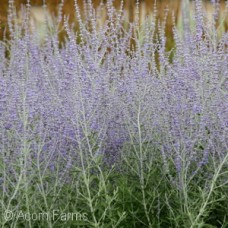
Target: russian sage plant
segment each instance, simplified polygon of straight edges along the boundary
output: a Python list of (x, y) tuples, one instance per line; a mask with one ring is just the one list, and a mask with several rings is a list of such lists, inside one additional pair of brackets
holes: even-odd
[[(228, 34), (226, 30), (221, 37), (216, 34), (216, 16), (212, 27), (208, 26), (200, 0), (194, 2), (196, 15), (194, 19), (194, 26), (190, 26), (188, 16), (183, 13), (183, 35), (173, 24), (174, 47), (169, 53), (166, 49), (167, 38), (164, 31), (164, 24), (157, 23), (154, 17), (146, 20), (142, 28), (137, 20), (127, 26), (123, 18), (123, 2), (119, 11), (114, 8), (111, 0), (107, 0), (107, 19), (103, 26), (97, 30), (97, 16), (91, 1), (85, 4), (86, 20), (82, 20), (82, 15), (75, 0), (75, 11), (79, 26), (77, 31), (68, 24), (67, 17), (59, 17), (58, 22), (62, 20), (66, 34), (65, 41), (62, 45), (58, 38), (58, 26), (54, 26), (42, 44), (38, 43), (35, 34), (31, 34), (29, 28), (29, 3), (25, 11), (25, 16), (21, 25), (17, 25), (14, 20), (13, 1), (10, 2), (9, 26), (12, 38), (0, 42), (0, 151), (1, 227), (74, 227), (80, 225), (84, 227), (174, 227), (226, 227), (228, 215), (228, 101)], [(61, 215), (76, 212), (87, 215), (80, 219), (62, 219)], [(52, 214), (52, 219), (41, 219), (34, 216), (40, 213)], [(5, 216), (9, 211), (15, 216), (9, 218)], [(57, 210), (60, 216), (53, 216), (52, 212)]]

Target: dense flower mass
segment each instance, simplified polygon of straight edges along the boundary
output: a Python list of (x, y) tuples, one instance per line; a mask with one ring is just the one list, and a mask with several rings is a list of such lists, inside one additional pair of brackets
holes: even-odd
[[(120, 148), (130, 138), (126, 125), (136, 123), (139, 116), (143, 140), (149, 140), (165, 152), (166, 156), (174, 156), (177, 162), (176, 167), (180, 169), (179, 160), (183, 152), (188, 157), (187, 162), (196, 161), (204, 164), (209, 153), (215, 153), (223, 157), (227, 149), (227, 128), (228, 118), (227, 95), (227, 59), (226, 34), (219, 40), (211, 39), (210, 35), (198, 36), (202, 31), (196, 33), (192, 32), (189, 43), (181, 39), (176, 30), (174, 30), (176, 41), (175, 53), (172, 64), (168, 61), (164, 46), (165, 37), (160, 37), (160, 43), (152, 40), (153, 32), (148, 25), (143, 43), (136, 42), (135, 51), (130, 54), (131, 31), (126, 32), (118, 20), (115, 24), (106, 25), (100, 33), (94, 31), (90, 33), (85, 28), (81, 31), (84, 42), (78, 44), (72, 31), (66, 26), (69, 35), (64, 47), (59, 51), (57, 37), (52, 37), (41, 47), (35, 43), (35, 39), (29, 34), (12, 40), (9, 60), (4, 57), (4, 45), (1, 44), (1, 105), (1, 149), (8, 145), (15, 155), (10, 157), (14, 159), (22, 153), (21, 140), (25, 137), (30, 141), (29, 148), (35, 156), (36, 138), (43, 138), (43, 145), (42, 152), (55, 150), (54, 154), (75, 154), (79, 142), (85, 137), (96, 135), (97, 152), (102, 153), (106, 156), (116, 157)], [(159, 52), (160, 68), (153, 57)], [(9, 145), (9, 134), (14, 138), (15, 143)], [(130, 134), (137, 134), (137, 128)], [(203, 23), (198, 18), (197, 23)], [(155, 135), (162, 135), (158, 139)]]
[[(194, 28), (190, 28), (181, 35), (175, 27), (173, 30), (175, 42), (171, 58), (165, 48), (166, 38), (160, 27), (159, 30), (148, 21), (142, 34), (136, 22), (125, 28), (118, 13), (109, 5), (110, 17), (100, 32), (96, 32), (94, 18), (87, 24), (80, 23), (80, 33), (74, 33), (65, 22), (67, 36), (64, 44), (60, 49), (57, 34), (49, 36), (42, 45), (37, 44), (35, 35), (26, 31), (26, 23), (22, 25), (23, 36), (15, 29), (10, 42), (0, 42), (0, 163), (5, 163), (4, 170), (7, 175), (4, 186), (4, 191), (9, 191), (13, 183), (18, 180), (22, 171), (29, 174), (38, 169), (42, 176), (52, 172), (65, 182), (72, 180), (71, 171), (74, 166), (82, 167), (91, 165), (90, 161), (101, 155), (105, 165), (111, 166), (119, 163), (123, 149), (128, 143), (135, 147), (150, 144), (163, 158), (163, 166), (177, 185), (182, 185), (178, 175), (185, 171), (187, 166), (191, 171), (186, 174), (190, 179), (207, 164), (212, 156), (216, 165), (226, 157), (228, 150), (228, 70), (227, 32), (221, 38), (209, 32), (216, 28), (207, 28), (199, 12), (196, 18)], [(177, 175), (172, 175), (169, 171), (174, 165)], [(197, 11), (201, 11), (200, 4), (196, 4)], [(146, 155), (142, 155), (141, 159), (146, 160)], [(7, 50), (10, 54), (6, 55)]]

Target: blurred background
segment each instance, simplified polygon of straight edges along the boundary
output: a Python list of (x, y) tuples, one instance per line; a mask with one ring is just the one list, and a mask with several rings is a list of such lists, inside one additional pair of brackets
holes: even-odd
[[(42, 40), (45, 35), (46, 31), (45, 22), (45, 18), (49, 19), (51, 23), (55, 23), (58, 10), (61, 0), (46, 0), (47, 10), (47, 14), (43, 6), (43, 0), (30, 0), (31, 8), (31, 15), (30, 22), (33, 28), (38, 31), (39, 39)], [(172, 14), (173, 12), (175, 16), (175, 21), (176, 25), (181, 24), (181, 16), (182, 0), (157, 0), (156, 3), (157, 9), (157, 13), (156, 18), (161, 21), (165, 20), (164, 19), (165, 15), (167, 15), (166, 26), (166, 34), (168, 38), (168, 44), (167, 42), (168, 50), (172, 45), (172, 27), (173, 23)], [(7, 16), (8, 12), (9, 0), (0, 0), (0, 40), (8, 36), (8, 31)], [(139, 14), (140, 24), (143, 25), (146, 17), (152, 17), (154, 12), (154, 8), (155, 0), (139, 0)], [(218, 32), (221, 34), (228, 29), (228, 21), (226, 5), (224, 0), (220, 0), (219, 15), (217, 23), (219, 30)], [(137, 5), (136, 0), (124, 0), (124, 19), (127, 22), (133, 22), (137, 14), (136, 13)], [(92, 0), (93, 5), (96, 10), (97, 20), (97, 25), (98, 27), (102, 25), (107, 17), (107, 13), (104, 6), (106, 2), (105, 0)], [(62, 10), (63, 14), (69, 16), (69, 23), (75, 22), (77, 25), (75, 14), (74, 0), (65, 0), (63, 6)], [(207, 17), (210, 22), (213, 15), (214, 11), (211, 1), (203, 0), (203, 6), (207, 13)], [(18, 22), (20, 22), (21, 14), (21, 7), (26, 4), (27, 0), (14, 0), (14, 4), (17, 12)], [(89, 0), (77, 0), (80, 10), (84, 11), (83, 2)], [(194, 16), (194, 10), (193, 3), (191, 0), (189, 9), (190, 15)], [(121, 1), (119, 0), (114, 0), (114, 6), (119, 10)], [(64, 34), (60, 35), (60, 39), (63, 39)]]

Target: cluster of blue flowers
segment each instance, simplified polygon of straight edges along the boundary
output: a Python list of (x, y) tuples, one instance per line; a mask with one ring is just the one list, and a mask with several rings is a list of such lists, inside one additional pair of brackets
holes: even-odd
[[(56, 34), (51, 36), (41, 45), (36, 43), (34, 35), (27, 33), (23, 35), (13, 34), (10, 43), (0, 42), (0, 159), (6, 163), (9, 173), (15, 173), (18, 168), (17, 164), (26, 152), (27, 169), (30, 173), (34, 165), (34, 159), (38, 159), (43, 169), (55, 170), (56, 165), (60, 166), (60, 170), (67, 172), (74, 163), (80, 163), (79, 150), (90, 156), (103, 155), (105, 161), (112, 164), (118, 161), (122, 147), (131, 140), (137, 145), (140, 125), (140, 136), (143, 143), (152, 143), (162, 155), (164, 160), (164, 165), (168, 169), (169, 160), (173, 159), (177, 171), (181, 172), (183, 167), (194, 165), (199, 168), (207, 164), (210, 155), (222, 160), (228, 150), (228, 71), (227, 32), (220, 39), (215, 34), (211, 35), (201, 16), (199, 8), (195, 28), (189, 29), (183, 37), (173, 28), (175, 43), (173, 50), (174, 54), (171, 61), (165, 47), (166, 38), (160, 30), (158, 37), (153, 26), (149, 23), (145, 29), (143, 37), (139, 37), (139, 29), (136, 24), (132, 24), (129, 29), (125, 28), (121, 20), (115, 20), (116, 10), (108, 10), (113, 13), (99, 33), (81, 24), (80, 34), (81, 42), (77, 42), (77, 35), (65, 24), (65, 29), (68, 35), (63, 47), (59, 49), (59, 42)], [(97, 22), (91, 19), (92, 24)], [(10, 53), (7, 57), (6, 51)]]

